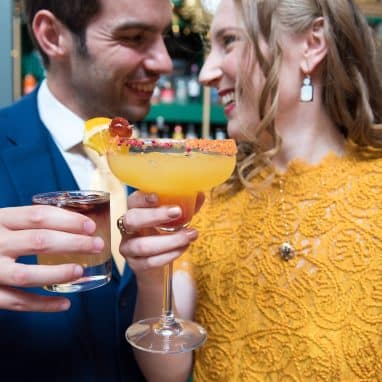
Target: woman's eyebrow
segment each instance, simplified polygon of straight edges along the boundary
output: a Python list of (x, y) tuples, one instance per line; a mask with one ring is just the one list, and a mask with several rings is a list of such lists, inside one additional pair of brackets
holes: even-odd
[(214, 36), (216, 39), (220, 39), (224, 37), (225, 34), (230, 33), (238, 32), (238, 28), (234, 28), (230, 27), (229, 28), (226, 27), (213, 31)]

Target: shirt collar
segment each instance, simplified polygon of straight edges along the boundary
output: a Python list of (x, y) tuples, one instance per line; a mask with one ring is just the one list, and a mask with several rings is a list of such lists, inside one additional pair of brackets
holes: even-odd
[(44, 79), (38, 91), (37, 99), (40, 118), (47, 128), (60, 148), (65, 151), (68, 151), (75, 146), (82, 142), (84, 130), (84, 121), (70, 110), (57, 99), (48, 88), (47, 80)]

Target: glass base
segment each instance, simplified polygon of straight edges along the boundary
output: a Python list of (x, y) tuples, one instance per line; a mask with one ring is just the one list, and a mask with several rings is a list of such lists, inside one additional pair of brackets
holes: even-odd
[(126, 332), (126, 338), (129, 343), (136, 348), (147, 352), (165, 354), (174, 354), (191, 351), (201, 346), (207, 338), (207, 333), (205, 329), (195, 322), (178, 319), (170, 326), (163, 325), (159, 316), (155, 318), (150, 318), (139, 321), (131, 325)]
[(102, 286), (107, 284), (111, 279), (111, 260), (109, 260), (102, 264), (96, 266), (84, 268), (84, 273), (81, 278), (70, 283), (57, 284), (47, 285), (43, 288), (51, 292), (64, 293), (68, 293), (81, 292), (91, 290)]

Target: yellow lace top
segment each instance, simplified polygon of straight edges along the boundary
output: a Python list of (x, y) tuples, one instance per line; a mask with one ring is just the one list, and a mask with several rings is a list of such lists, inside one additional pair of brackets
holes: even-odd
[[(239, 382), (382, 381), (382, 159), (365, 159), (350, 148), (342, 159), (330, 153), (319, 165), (312, 166), (299, 161), (293, 161), (283, 175), (277, 174), (273, 183), (256, 198), (244, 190), (231, 197), (226, 196), (207, 201), (192, 223), (200, 230), (199, 238), (176, 264), (176, 268), (189, 271), (197, 284), (198, 296), (195, 319), (208, 329), (208, 339), (204, 346), (196, 351), (194, 382)], [(296, 250), (296, 256), (287, 262), (281, 258), (277, 249), (285, 239), (286, 229)], [(279, 185), (280, 178), (284, 181), (285, 199), (282, 208)]]

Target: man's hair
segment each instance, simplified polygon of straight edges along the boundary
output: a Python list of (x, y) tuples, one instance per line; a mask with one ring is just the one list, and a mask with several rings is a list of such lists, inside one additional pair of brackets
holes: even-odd
[(49, 11), (61, 22), (65, 25), (72, 34), (76, 43), (79, 54), (87, 54), (86, 39), (86, 27), (91, 19), (101, 11), (101, 0), (23, 0), (23, 7), (24, 15), (32, 40), (40, 52), (45, 66), (49, 67), (49, 57), (42, 51), (33, 34), (32, 27), (33, 20), (37, 12), (44, 9)]

